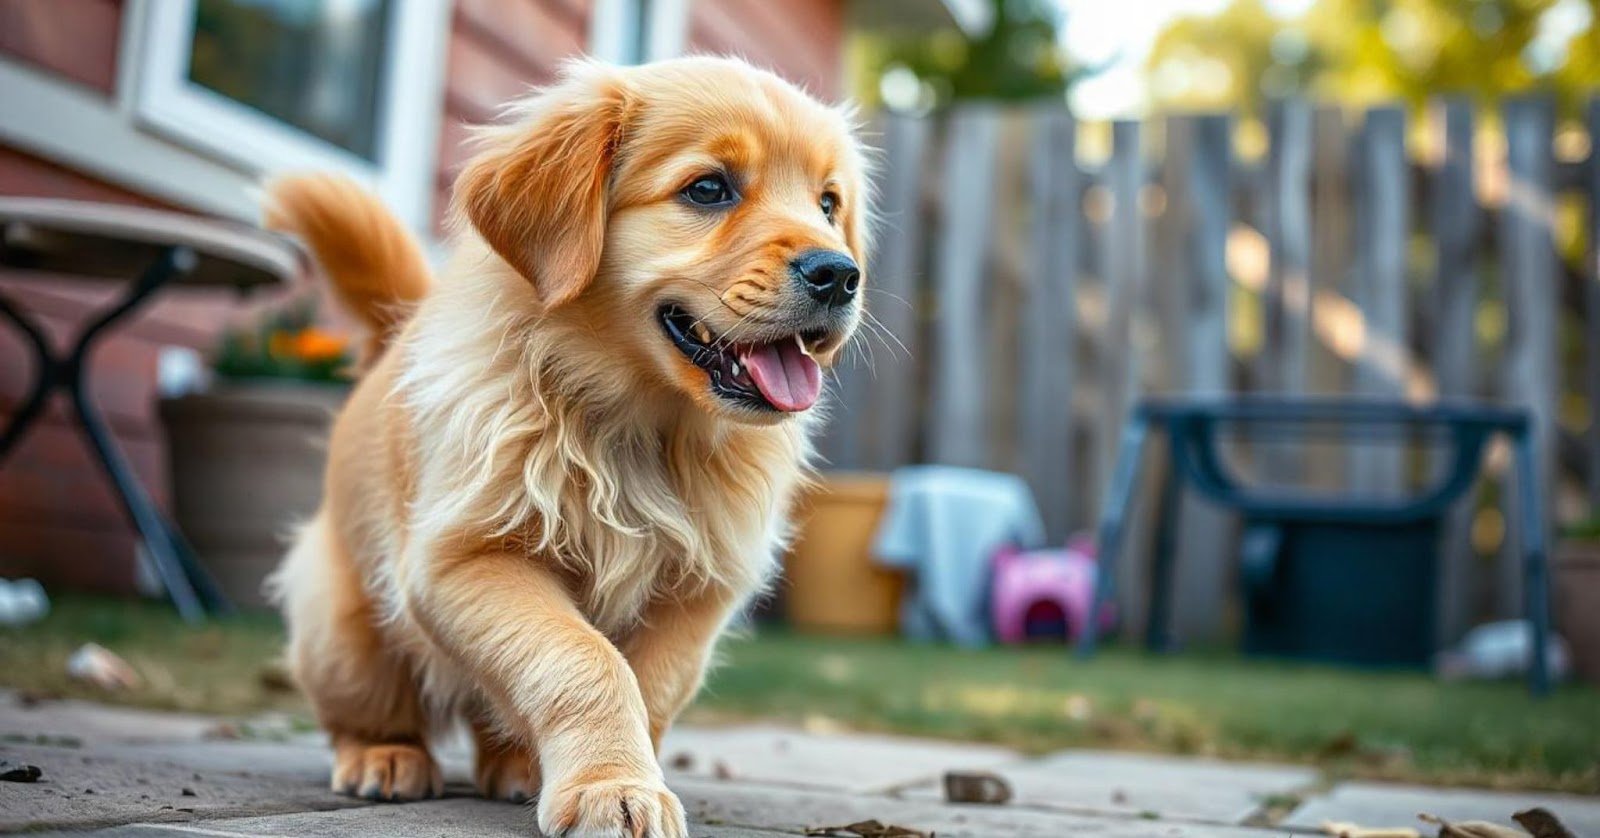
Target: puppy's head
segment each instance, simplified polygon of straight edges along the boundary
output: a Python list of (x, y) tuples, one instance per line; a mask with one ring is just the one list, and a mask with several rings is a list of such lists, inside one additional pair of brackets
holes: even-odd
[(570, 65), (562, 81), (522, 103), (515, 121), (486, 131), (486, 148), (468, 165), (457, 185), (458, 212), (527, 282), (546, 319), (580, 325), (590, 340), (588, 366), (612, 364), (615, 379), (681, 394), (711, 413), (767, 424), (809, 409), (819, 398), (822, 371), (834, 361), (862, 317), (867, 214), (863, 156), (846, 117), (775, 76), (734, 60), (700, 57), (626, 68), (587, 63)]

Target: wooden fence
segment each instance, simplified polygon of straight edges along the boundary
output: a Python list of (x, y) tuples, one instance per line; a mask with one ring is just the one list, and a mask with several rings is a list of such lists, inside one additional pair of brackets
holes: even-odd
[[(1352, 112), (1292, 100), (1275, 104), (1264, 121), (1265, 153), (1246, 157), (1236, 149), (1245, 133), (1230, 115), (1187, 115), (1110, 124), (1108, 143), (1059, 107), (967, 106), (933, 117), (890, 115), (881, 119), (880, 230), (869, 278), (869, 308), (878, 323), (837, 375), (838, 405), (823, 448), (834, 468), (878, 470), (923, 461), (1011, 470), (1029, 478), (1054, 538), (1093, 525), (1127, 408), (1143, 393), (1348, 393), (1414, 400), (1471, 395), (1527, 405), (1536, 417), (1542, 472), (1564, 510), (1600, 504), (1600, 155), (1589, 143), (1600, 134), (1600, 97), (1590, 103), (1578, 124), (1558, 126), (1550, 100), (1526, 97), (1485, 112), (1460, 99), (1433, 103), (1419, 120), (1399, 106)], [(1509, 557), (1485, 561), (1470, 548), (1471, 529), (1481, 549), (1508, 520), (1465, 503), (1447, 528), (1441, 627), (1446, 640), (1481, 618), (1518, 611), (1518, 575)], [(1210, 637), (1224, 625), (1233, 584), (1230, 520), (1186, 498), (1180, 515), (1177, 632), (1180, 638)], [(1309, 453), (1261, 445), (1245, 455), (1259, 467), (1368, 491), (1398, 491), (1413, 472), (1404, 453), (1367, 448)], [(1141, 614), (1142, 555), (1131, 550), (1121, 571), (1129, 617)], [(1080, 161), (1079, 136), (1098, 136), (1109, 150), (1096, 165)]]

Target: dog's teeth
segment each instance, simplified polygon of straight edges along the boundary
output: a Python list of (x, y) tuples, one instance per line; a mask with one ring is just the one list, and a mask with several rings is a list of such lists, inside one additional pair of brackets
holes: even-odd
[(812, 353), (811, 349), (800, 335), (796, 335), (795, 338), (797, 345), (802, 354), (807, 357), (811, 357)]
[(742, 368), (738, 361), (733, 361), (731, 364), (731, 373), (736, 379), (742, 375)]
[(709, 344), (713, 339), (707, 327), (700, 323), (695, 323), (691, 330), (694, 337), (701, 342)]

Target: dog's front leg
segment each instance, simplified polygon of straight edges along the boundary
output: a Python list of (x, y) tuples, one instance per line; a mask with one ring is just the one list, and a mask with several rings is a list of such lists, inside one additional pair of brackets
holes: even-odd
[(666, 788), (651, 743), (647, 713), (634, 673), (618, 649), (583, 618), (562, 582), (537, 562), (522, 555), (490, 552), (434, 557), (408, 599), (408, 609), (433, 641), (475, 680), (514, 732), (536, 747), (543, 774), (538, 810), (538, 825), (545, 834), (573, 838), (625, 836), (660, 838), (685, 838), (688, 830), (680, 801)]
[(677, 716), (698, 693), (716, 638), (726, 623), (736, 599), (727, 591), (714, 590), (657, 602), (649, 608), (642, 626), (634, 631), (622, 644), (622, 649), (638, 680), (648, 717), (650, 739), (655, 750), (659, 752), (662, 737)]

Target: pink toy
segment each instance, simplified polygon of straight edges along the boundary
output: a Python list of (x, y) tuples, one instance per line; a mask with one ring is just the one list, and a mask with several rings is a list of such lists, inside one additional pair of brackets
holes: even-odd
[[(1097, 572), (1095, 545), (1087, 536), (1075, 537), (1065, 549), (1023, 551), (1010, 547), (1004, 548), (993, 558), (992, 618), (996, 635), (1003, 643), (1018, 644), (1034, 639), (1049, 638), (1071, 639), (1080, 630), (1092, 608)], [(1114, 609), (1108, 604), (1100, 613), (1100, 631), (1110, 631), (1115, 621)]]

